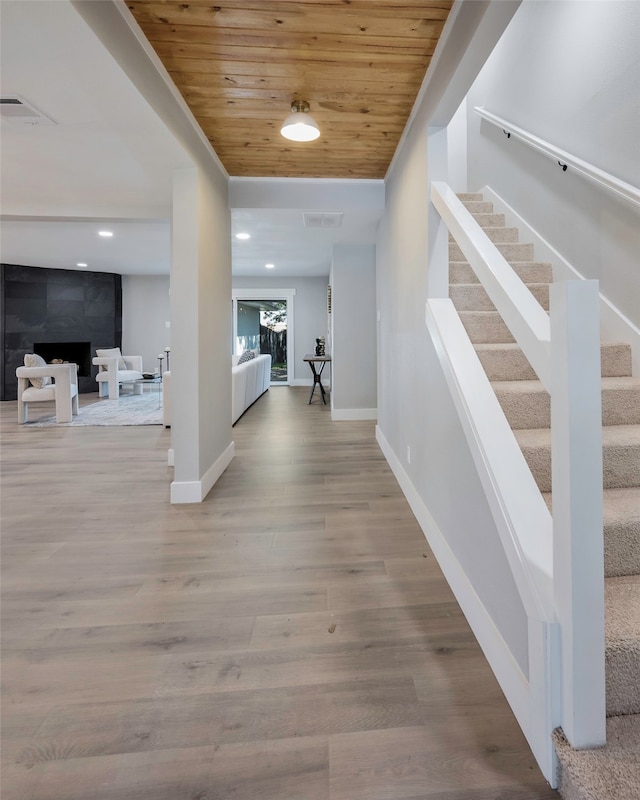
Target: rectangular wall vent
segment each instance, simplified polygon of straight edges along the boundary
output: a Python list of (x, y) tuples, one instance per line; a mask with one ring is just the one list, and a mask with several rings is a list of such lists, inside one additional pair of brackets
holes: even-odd
[(304, 227), (311, 228), (338, 228), (342, 226), (343, 216), (343, 212), (303, 212)]
[(0, 118), (15, 123), (35, 126), (50, 125), (56, 125), (55, 121), (45, 115), (29, 102), (18, 95), (0, 97)]
[(327, 290), (327, 309), (329, 316), (332, 312), (332, 289), (331, 285), (328, 285)]

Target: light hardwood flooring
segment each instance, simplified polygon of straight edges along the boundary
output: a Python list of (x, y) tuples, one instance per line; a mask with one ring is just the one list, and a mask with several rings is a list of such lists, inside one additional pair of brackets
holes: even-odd
[(237, 456), (202, 505), (169, 505), (168, 431), (160, 427), (18, 427), (15, 403), (0, 403), (2, 478), (3, 800), (543, 800), (558, 796), (546, 785), (513, 716), (376, 443), (373, 422), (331, 422), (329, 406), (307, 405), (308, 389), (276, 387), (259, 400), (233, 428)]

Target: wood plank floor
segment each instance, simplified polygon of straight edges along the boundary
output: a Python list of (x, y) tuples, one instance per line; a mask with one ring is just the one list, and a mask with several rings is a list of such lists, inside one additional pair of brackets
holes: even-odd
[(1, 403), (2, 517), (3, 800), (540, 800), (557, 797), (548, 787), (376, 443), (373, 422), (331, 422), (328, 405), (307, 405), (308, 389), (276, 387), (259, 400), (233, 428), (237, 456), (203, 504), (172, 507), (168, 502), (171, 472), (165, 463), (170, 434), (161, 427), (19, 427), (15, 402)]

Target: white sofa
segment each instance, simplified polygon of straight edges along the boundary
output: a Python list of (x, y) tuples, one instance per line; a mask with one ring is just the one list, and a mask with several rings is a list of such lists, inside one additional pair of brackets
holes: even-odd
[[(236, 422), (239, 418), (270, 386), (271, 368), (271, 355), (262, 355), (238, 365), (237, 363), (239, 356), (232, 356), (232, 425)], [(163, 375), (163, 423), (165, 427), (171, 427), (171, 373), (166, 371)]]
[(252, 359), (241, 364), (237, 363), (239, 356), (232, 356), (232, 425), (236, 422), (240, 417), (270, 386), (271, 368), (271, 354), (259, 355)]

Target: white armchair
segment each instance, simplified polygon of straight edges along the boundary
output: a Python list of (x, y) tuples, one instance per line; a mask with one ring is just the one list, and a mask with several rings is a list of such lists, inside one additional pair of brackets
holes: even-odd
[[(79, 414), (78, 399), (77, 364), (59, 364), (35, 367), (22, 366), (17, 368), (16, 373), (18, 380), (18, 423), (22, 424), (28, 421), (28, 407), (30, 403), (55, 401), (56, 423), (68, 423), (72, 421), (72, 415)], [(53, 379), (53, 383), (48, 383), (40, 387), (31, 383), (42, 384), (46, 378)]]
[(107, 350), (96, 350), (97, 356), (93, 358), (93, 365), (97, 365), (99, 369), (96, 379), (99, 387), (99, 396), (111, 399), (118, 399), (120, 385), (124, 383), (132, 383), (136, 394), (142, 394), (143, 384), (135, 384), (135, 381), (142, 379), (142, 356), (122, 356), (118, 348)]

